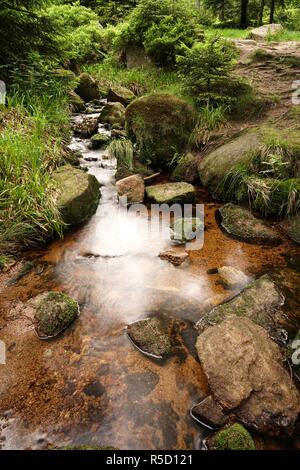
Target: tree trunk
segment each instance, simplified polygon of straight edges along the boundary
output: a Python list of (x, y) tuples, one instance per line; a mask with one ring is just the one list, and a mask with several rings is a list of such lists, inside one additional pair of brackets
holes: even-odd
[(248, 27), (248, 0), (241, 0), (241, 10), (240, 25), (242, 29), (244, 29)]
[(265, 3), (265, 0), (261, 0), (260, 6), (259, 17), (259, 26), (262, 26), (263, 24), (263, 19)]
[(270, 11), (270, 21), (269, 19), (270, 24), (274, 23), (274, 19), (275, 7), (275, 0), (271, 0)]

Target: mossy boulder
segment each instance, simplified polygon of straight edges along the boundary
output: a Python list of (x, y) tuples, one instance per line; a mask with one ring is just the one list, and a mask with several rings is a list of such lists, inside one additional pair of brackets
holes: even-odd
[(170, 323), (167, 317), (155, 316), (150, 318), (132, 323), (127, 328), (127, 334), (136, 347), (145, 354), (155, 358), (161, 359), (172, 352), (172, 343), (170, 335)]
[(246, 317), (267, 330), (274, 334), (277, 328), (281, 325), (280, 321), (282, 316), (281, 308), (285, 301), (284, 297), (272, 279), (268, 275), (264, 275), (251, 283), (238, 295), (231, 300), (215, 307), (207, 314), (202, 317), (197, 325), (200, 332), (212, 325), (219, 324), (230, 315), (235, 315), (241, 317)]
[(150, 162), (156, 168), (165, 167), (169, 164), (176, 152), (182, 152), (188, 143), (189, 137), (195, 125), (196, 117), (193, 107), (183, 100), (172, 95), (162, 94), (153, 94), (136, 99), (126, 108), (126, 127), (129, 138), (137, 142), (141, 160), (146, 162)]
[(86, 109), (84, 100), (76, 93), (73, 91), (69, 93), (69, 101), (72, 111), (77, 113), (82, 112), (86, 111), (84, 110)]
[(227, 203), (217, 211), (221, 217), (221, 225), (226, 232), (235, 238), (254, 243), (263, 243), (276, 244), (280, 243), (281, 239), (278, 234), (274, 230), (259, 219), (256, 218), (249, 210), (237, 205), (231, 203)]
[(107, 98), (109, 102), (118, 102), (122, 103), (125, 107), (129, 105), (136, 97), (132, 91), (124, 87), (119, 86), (115, 86), (110, 88)]
[(79, 77), (79, 83), (76, 89), (75, 88), (75, 93), (81, 97), (84, 101), (85, 102), (87, 102), (100, 99), (100, 94), (99, 87), (97, 82), (92, 76), (87, 73), (82, 73)]
[(253, 440), (250, 434), (240, 423), (235, 423), (217, 432), (210, 440), (209, 443), (209, 448), (216, 450), (255, 450), (255, 445)]
[(125, 108), (123, 104), (118, 102), (108, 102), (104, 107), (102, 111), (99, 119), (101, 123), (108, 124), (113, 127), (116, 128), (124, 128), (125, 124)]
[(91, 149), (95, 150), (100, 149), (108, 144), (110, 140), (109, 136), (102, 134), (95, 134), (91, 137), (90, 141), (90, 145)]
[(171, 239), (175, 242), (180, 243), (184, 243), (192, 240), (196, 237), (199, 232), (204, 230), (204, 226), (202, 220), (196, 217), (186, 217), (182, 218), (176, 218), (171, 225)]
[(71, 225), (76, 225), (84, 222), (89, 219), (96, 210), (100, 199), (100, 186), (95, 176), (86, 173), (79, 169), (74, 168), (70, 165), (66, 165), (61, 167), (52, 174), (53, 181), (57, 191), (57, 207), (60, 212), (65, 223)]
[(148, 199), (151, 203), (162, 204), (173, 204), (177, 203), (182, 204), (190, 204), (194, 202), (195, 198), (195, 188), (191, 184), (183, 182), (176, 183), (164, 183), (146, 187), (146, 194)]
[(176, 166), (172, 171), (170, 179), (175, 182), (185, 181), (186, 182), (190, 183), (194, 183), (197, 178), (197, 174), (194, 170), (193, 166), (197, 166), (195, 164), (195, 158), (193, 154), (189, 153), (186, 153), (180, 160)]
[(36, 302), (36, 306), (34, 320), (35, 329), (38, 335), (42, 339), (49, 339), (57, 336), (65, 330), (75, 319), (78, 315), (79, 311), (78, 303), (72, 298), (61, 292), (47, 292), (42, 294)]
[(300, 243), (300, 214), (297, 214), (289, 223), (288, 230), (288, 234), (291, 239), (297, 243)]

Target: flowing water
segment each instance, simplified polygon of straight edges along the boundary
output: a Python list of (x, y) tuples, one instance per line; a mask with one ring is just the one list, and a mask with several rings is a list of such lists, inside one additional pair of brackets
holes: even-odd
[[(46, 248), (30, 254), (35, 263), (29, 273), (14, 283), (7, 278), (1, 284), (0, 336), (7, 346), (6, 365), (1, 365), (0, 400), (0, 442), (3, 448), (36, 449), (75, 444), (112, 446), (121, 449), (194, 449), (199, 447), (207, 432), (191, 419), (189, 409), (209, 393), (207, 383), (195, 351), (196, 332), (193, 325), (208, 309), (233, 294), (222, 287), (216, 274), (208, 274), (212, 269), (225, 264), (232, 265), (254, 276), (271, 269), (279, 275), (286, 286), (291, 288), (290, 302), (292, 306), (295, 299), (295, 287), (299, 281), (298, 273), (286, 268), (286, 257), (296, 250), (288, 240), (274, 248), (248, 244), (233, 240), (223, 233), (216, 221), (215, 213), (219, 205), (209, 200), (207, 194), (199, 187), (197, 191), (197, 202), (205, 204), (205, 239), (203, 249), (190, 252), (190, 260), (179, 268), (157, 258), (158, 252), (172, 245), (147, 230), (150, 213), (136, 217), (125, 209), (118, 210), (114, 176), (117, 163), (108, 159), (105, 151), (90, 151), (87, 146), (88, 141), (74, 138), (71, 145), (83, 153), (82, 163), (101, 183), (101, 201), (96, 213), (87, 224), (69, 232), (64, 239), (53, 242)], [(80, 303), (81, 315), (60, 338), (43, 342), (37, 338), (31, 323), (24, 313), (23, 302), (46, 290), (62, 290), (75, 298)], [(174, 317), (176, 347), (174, 355), (164, 362), (157, 362), (143, 355), (132, 345), (126, 334), (126, 326), (132, 322), (158, 312)], [(291, 321), (290, 329), (295, 329), (295, 322)], [(101, 126), (99, 132), (108, 132)]]

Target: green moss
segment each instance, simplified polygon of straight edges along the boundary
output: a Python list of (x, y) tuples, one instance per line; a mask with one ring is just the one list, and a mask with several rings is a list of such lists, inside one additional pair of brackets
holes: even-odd
[(96, 134), (92, 136), (90, 140), (92, 149), (99, 149), (108, 144), (110, 140), (110, 139), (107, 135), (101, 134)]
[(216, 434), (213, 438), (213, 448), (217, 450), (255, 450), (255, 445), (253, 440), (249, 432), (241, 425), (237, 423), (223, 429)]
[(126, 125), (128, 137), (137, 142), (141, 160), (146, 163), (150, 163), (157, 167), (166, 167), (172, 159), (176, 152), (180, 152), (184, 149), (188, 142), (189, 137), (195, 125), (196, 117), (194, 109), (184, 101), (174, 96), (170, 95), (156, 94), (158, 95), (150, 95), (137, 99), (129, 105), (126, 111)]
[(176, 166), (172, 172), (171, 176), (171, 180), (176, 182), (185, 181), (186, 181), (186, 177), (188, 170), (195, 159), (193, 155), (190, 153), (183, 155), (181, 159), (178, 161)]

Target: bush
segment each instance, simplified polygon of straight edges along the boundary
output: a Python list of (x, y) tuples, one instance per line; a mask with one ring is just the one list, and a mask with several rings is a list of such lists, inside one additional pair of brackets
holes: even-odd
[(128, 22), (124, 27), (117, 42), (117, 47), (125, 47), (129, 44), (136, 44), (144, 47), (146, 53), (154, 60), (156, 64), (162, 66), (175, 64), (176, 56), (181, 49), (182, 45), (191, 46), (197, 36), (196, 20), (194, 15), (194, 11), (190, 6), (190, 2), (183, 0), (141, 0), (129, 17)]
[(238, 51), (232, 42), (218, 36), (214, 36), (201, 43), (197, 43), (191, 48), (185, 46), (182, 55), (178, 55), (176, 60), (180, 76), (185, 83), (187, 88), (193, 93), (198, 96), (198, 101), (202, 103), (218, 104), (230, 101), (221, 91), (226, 85), (234, 66), (234, 60), (238, 55)]

